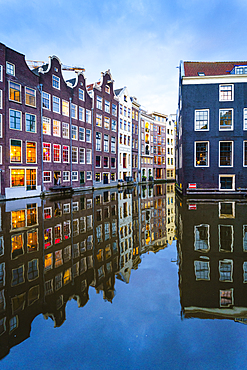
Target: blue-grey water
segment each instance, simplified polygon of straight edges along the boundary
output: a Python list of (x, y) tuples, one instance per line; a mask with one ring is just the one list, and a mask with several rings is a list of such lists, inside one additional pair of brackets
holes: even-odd
[[(0, 369), (227, 369), (246, 369), (247, 348), (247, 294), (245, 270), (245, 225), (247, 221), (247, 203), (234, 201), (192, 202), (178, 199), (175, 207), (174, 185), (164, 185), (134, 189), (118, 193), (117, 189), (107, 194), (99, 191), (92, 194), (74, 196), (70, 199), (53, 199), (38, 200), (32, 219), (28, 216), (30, 200), (25, 203), (2, 204), (1, 218), (4, 244), (4, 252), (0, 260), (4, 265), (5, 278), (2, 283), (5, 298), (1, 308), (2, 331), (0, 337), (1, 351)], [(38, 229), (39, 247), (30, 251), (30, 241), (25, 235), (33, 231), (34, 227)], [(31, 275), (30, 261), (38, 259), (38, 275)], [(21, 267), (23, 275), (17, 282), (13, 271)], [(15, 218), (25, 214), (23, 224), (15, 225)], [(68, 260), (65, 248), (69, 245), (75, 245)], [(23, 245), (16, 247), (17, 236), (23, 234)], [(56, 256), (58, 250), (62, 250), (62, 264)], [(74, 208), (74, 213), (68, 213), (68, 203)], [(67, 233), (66, 224), (70, 220), (71, 230)], [(79, 221), (78, 235), (75, 231), (77, 217)], [(85, 255), (87, 263), (83, 268), (81, 262)], [(42, 240), (44, 234), (52, 243), (48, 246), (46, 239)], [(52, 265), (46, 256), (53, 254)], [(50, 212), (50, 217), (43, 219), (42, 215)], [(85, 225), (80, 220), (84, 217), (88, 217)], [(62, 284), (56, 282), (61, 273)], [(52, 228), (52, 237), (45, 231)], [(62, 233), (58, 232), (57, 225), (61, 225)], [(117, 231), (111, 226), (117, 222)], [(110, 220), (110, 232), (106, 224)], [(76, 262), (80, 262), (77, 272)], [(78, 242), (79, 255), (76, 248)]]

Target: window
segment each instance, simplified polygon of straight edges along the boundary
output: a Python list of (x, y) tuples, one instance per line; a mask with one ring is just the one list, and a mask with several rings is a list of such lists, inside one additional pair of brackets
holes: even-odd
[(72, 171), (72, 181), (78, 181), (78, 171)]
[(117, 126), (117, 121), (112, 119), (112, 131), (116, 132)]
[(43, 161), (46, 162), (51, 162), (51, 144), (49, 143), (43, 143)]
[(26, 131), (29, 132), (35, 133), (36, 131), (36, 117), (35, 115), (26, 113), (26, 117), (25, 115), (26, 121)]
[(109, 152), (109, 136), (108, 135), (104, 135), (104, 152)]
[(84, 108), (79, 106), (79, 119), (80, 121), (84, 121), (85, 119), (85, 109)]
[(101, 134), (100, 132), (96, 132), (96, 151), (101, 151)]
[(14, 110), (10, 109), (9, 112), (10, 116), (9, 119), (10, 129), (21, 130), (22, 128), (21, 116), (21, 112), (19, 111)]
[(101, 109), (102, 111), (102, 97), (101, 97), (97, 95), (96, 100), (96, 107), (97, 109)]
[(6, 63), (6, 73), (10, 75), (15, 76), (15, 65), (11, 63), (7, 62)]
[(63, 162), (65, 163), (69, 163), (69, 146), (65, 145), (63, 145)]
[(26, 163), (35, 163), (37, 162), (36, 149), (36, 142), (31, 142), (27, 141), (26, 144)]
[(219, 233), (219, 251), (230, 252), (234, 251), (233, 250), (233, 240), (234, 242), (233, 233), (234, 235), (233, 225), (218, 225)]
[(22, 144), (21, 140), (10, 139), (10, 162), (13, 163), (21, 163), (22, 161)]
[(86, 162), (87, 164), (91, 164), (92, 162), (92, 150), (90, 149), (86, 149)]
[(98, 114), (96, 114), (96, 126), (98, 127), (102, 127), (102, 115)]
[(86, 123), (92, 124), (91, 123), (91, 111), (87, 109), (86, 110)]
[(233, 130), (233, 109), (220, 109), (219, 112), (219, 120), (220, 118), (219, 126), (219, 130)]
[(195, 142), (195, 166), (207, 166), (209, 165), (208, 160), (209, 156), (208, 153), (208, 149), (209, 143), (207, 142)]
[(60, 78), (54, 75), (52, 75), (52, 84), (53, 88), (60, 89)]
[(38, 263), (38, 259), (34, 259), (30, 261), (28, 261), (28, 281), (31, 281), (36, 279), (39, 275)]
[(53, 144), (53, 161), (56, 162), (61, 162), (61, 145), (57, 144)]
[(64, 138), (69, 138), (69, 124), (64, 122), (62, 123), (63, 137)]
[(108, 157), (104, 157), (104, 168), (109, 168), (109, 158)]
[(116, 153), (116, 138), (115, 137), (111, 137), (111, 151), (112, 153)]
[(231, 282), (233, 281), (232, 277), (233, 269), (233, 261), (231, 260), (222, 260), (224, 261), (219, 261), (219, 280), (225, 282)]
[(72, 163), (78, 163), (78, 147), (72, 147)]
[(47, 93), (43, 91), (42, 94), (42, 108), (45, 109), (50, 110), (50, 94)]
[(219, 175), (219, 190), (235, 190), (235, 175)]
[(233, 85), (219, 85), (219, 100), (222, 101), (232, 101), (234, 100), (233, 89)]
[(112, 103), (112, 115), (117, 116), (117, 105)]
[(86, 142), (92, 143), (91, 142), (91, 130), (90, 129), (86, 129)]
[(0, 114), (0, 137), (3, 137), (2, 132), (2, 114)]
[(195, 226), (194, 229), (194, 248), (195, 250), (207, 252), (210, 248), (209, 239), (209, 225), (205, 224), (200, 224), (202, 225)]
[(25, 282), (24, 273), (24, 265), (21, 266), (15, 269), (12, 269), (12, 277), (11, 286), (15, 286)]
[(53, 96), (53, 112), (60, 113), (60, 98), (59, 98), (55, 96)]
[(79, 160), (80, 164), (85, 164), (85, 148), (79, 148)]
[(70, 172), (68, 171), (63, 171), (63, 182), (69, 182), (70, 180)]
[(69, 102), (64, 100), (62, 100), (62, 114), (65, 116), (69, 116)]
[(233, 142), (229, 142), (224, 141), (220, 142), (219, 143), (219, 166), (221, 167), (225, 167), (229, 166), (232, 167), (233, 165)]
[[(92, 171), (87, 171), (87, 181), (93, 180), (92, 179)], [(87, 217), (88, 217), (88, 216), (87, 215)]]
[(243, 166), (247, 166), (247, 141), (244, 141), (243, 144)]
[(33, 107), (36, 107), (36, 91), (34, 89), (27, 87), (25, 87), (25, 104)]
[(61, 135), (60, 125), (60, 121), (54, 120), (53, 121), (53, 136), (55, 136), (60, 137)]
[(106, 100), (105, 101), (105, 112), (110, 113), (110, 102)]
[(4, 66), (0, 65), (0, 82), (4, 81), (3, 80), (3, 67)]
[(83, 101), (84, 101), (84, 90), (83, 90), (79, 88), (79, 99)]
[(194, 261), (194, 268), (196, 280), (210, 280), (210, 270), (209, 261)]
[(51, 135), (51, 119), (46, 117), (43, 117), (43, 134), (50, 135)]
[(44, 171), (43, 174), (43, 179), (44, 183), (47, 182), (51, 182), (51, 171)]
[(85, 139), (85, 129), (81, 127), (79, 127), (79, 141), (83, 141), (84, 143)]
[(110, 92), (110, 88), (107, 84), (105, 87), (105, 92), (109, 94)]
[(96, 156), (95, 159), (95, 165), (98, 169), (99, 168), (101, 167), (101, 156)]
[(77, 105), (73, 104), (71, 104), (71, 116), (72, 118), (77, 119)]
[(208, 130), (209, 130), (209, 111), (208, 109), (206, 110), (196, 110), (195, 113), (195, 131)]
[(111, 168), (116, 168), (116, 159), (115, 158), (111, 158)]
[(71, 128), (71, 135), (73, 140), (78, 140), (78, 127), (74, 125), (72, 125)]
[(110, 119), (108, 117), (104, 117), (104, 128), (109, 130), (110, 128)]

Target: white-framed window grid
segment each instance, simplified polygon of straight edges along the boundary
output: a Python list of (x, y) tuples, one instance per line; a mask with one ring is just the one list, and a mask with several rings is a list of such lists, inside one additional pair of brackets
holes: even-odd
[(219, 109), (219, 131), (226, 131), (231, 130), (231, 132), (234, 128), (234, 112), (232, 108), (228, 108), (230, 109)]

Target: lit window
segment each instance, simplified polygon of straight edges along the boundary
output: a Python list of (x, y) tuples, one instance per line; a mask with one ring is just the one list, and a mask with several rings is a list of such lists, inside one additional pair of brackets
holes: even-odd
[(53, 121), (53, 136), (54, 136), (60, 137), (61, 135), (61, 131), (60, 126), (61, 128), (60, 121), (54, 120)]
[(57, 89), (60, 89), (60, 78), (54, 75), (52, 75), (52, 86)]
[(26, 169), (26, 190), (36, 190), (37, 186), (37, 170), (35, 169)]
[(11, 169), (11, 187), (24, 186), (25, 184), (25, 169)]
[(63, 162), (65, 163), (69, 163), (69, 146), (65, 145), (63, 145)]
[(31, 88), (25, 87), (25, 104), (33, 107), (36, 107), (36, 92), (35, 90)]
[(43, 161), (46, 162), (50, 162), (51, 160), (51, 144), (49, 143), (43, 143)]
[(43, 181), (46, 182), (51, 182), (51, 171), (44, 171), (43, 174)]
[(69, 124), (64, 122), (62, 123), (63, 137), (64, 138), (69, 138)]
[(222, 101), (233, 101), (233, 85), (219, 85), (219, 100)]
[(29, 231), (27, 235), (27, 251), (30, 252), (34, 252), (38, 250), (38, 230), (36, 229)]
[(15, 76), (15, 65), (11, 63), (7, 62), (6, 63), (6, 73), (10, 75)]
[(47, 254), (46, 254), (44, 258), (44, 271), (46, 272), (52, 269), (53, 267), (53, 254), (51, 253)]
[(102, 127), (102, 115), (98, 114), (96, 114), (96, 126), (98, 127)]
[[(208, 150), (208, 142), (195, 142), (195, 166), (208, 166), (208, 157), (209, 159)], [(169, 157), (168, 159), (170, 159)]]
[(11, 237), (11, 258), (14, 259), (24, 254), (23, 247), (23, 242), (24, 242), (23, 238), (23, 234), (16, 234), (12, 236)]
[(62, 114), (65, 116), (69, 116), (69, 102), (64, 100), (62, 100)]
[(109, 130), (110, 128), (110, 119), (108, 117), (104, 117), (104, 128)]
[(195, 113), (195, 131), (208, 130), (209, 130), (209, 110), (196, 110)]
[(35, 133), (36, 131), (36, 117), (35, 115), (26, 113), (26, 131), (29, 132)]
[(46, 117), (43, 117), (43, 134), (51, 135), (51, 119)]
[(21, 140), (10, 139), (10, 162), (15, 163), (21, 163), (22, 161), (22, 145)]
[(36, 163), (36, 144), (35, 142), (31, 142), (27, 141), (26, 144), (26, 162), (29, 163)]
[(60, 113), (60, 98), (59, 98), (55, 96), (53, 96), (53, 112)]
[(10, 123), (9, 121), (10, 126), (10, 129), (21, 130), (22, 128), (21, 117), (21, 113), (22, 112), (11, 109), (9, 110), (10, 118), (9, 116)]
[(218, 118), (220, 119), (219, 126), (219, 130), (233, 130), (233, 109), (220, 109), (219, 112), (220, 117)]
[(53, 242), (52, 241), (52, 228), (48, 228), (44, 230), (44, 249), (46, 249), (52, 246)]
[(42, 94), (42, 106), (45, 110), (46, 109), (50, 110), (50, 94), (47, 93), (43, 91)]
[(56, 162), (61, 162), (61, 146), (58, 144), (53, 144), (53, 161)]

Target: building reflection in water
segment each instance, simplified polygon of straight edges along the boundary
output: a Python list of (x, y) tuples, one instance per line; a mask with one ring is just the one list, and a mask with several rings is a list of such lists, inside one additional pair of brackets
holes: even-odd
[(183, 317), (230, 319), (240, 322), (247, 323), (247, 212), (247, 202), (240, 201), (225, 200), (212, 202), (208, 201), (192, 202), (178, 200), (176, 217), (177, 227), (177, 244), (179, 259), (179, 277), (180, 297)]
[[(131, 269), (138, 269), (142, 254), (150, 251), (155, 252), (166, 247), (174, 239), (174, 183), (139, 187), (127, 187), (122, 190), (114, 189), (85, 193), (68, 198), (37, 198), (0, 203), (0, 358), (6, 356), (11, 348), (29, 337), (32, 322), (37, 315), (42, 314), (45, 319), (52, 318), (55, 327), (61, 326), (66, 319), (65, 310), (67, 302), (72, 299), (76, 300), (79, 307), (83, 307), (89, 299), (89, 286), (102, 293), (103, 299), (112, 302), (115, 294), (115, 277), (129, 284)], [(221, 230), (222, 238), (226, 238), (225, 234), (231, 230)], [(233, 267), (226, 265), (224, 269)]]

